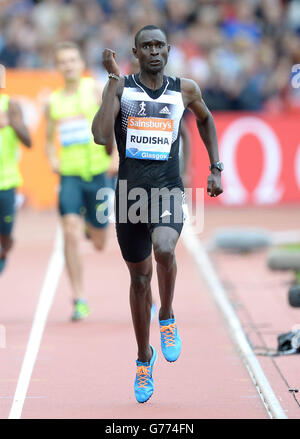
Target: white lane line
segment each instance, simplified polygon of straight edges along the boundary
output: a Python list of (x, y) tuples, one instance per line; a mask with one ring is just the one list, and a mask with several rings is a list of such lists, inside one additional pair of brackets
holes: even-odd
[(208, 285), (209, 290), (220, 309), (229, 327), (230, 333), (240, 353), (244, 363), (255, 385), (269, 415), (271, 418), (282, 419), (288, 419), (283, 410), (252, 349), (248, 342), (240, 322), (232, 306), (229, 301), (225, 290), (222, 285), (204, 248), (196, 236), (196, 233), (190, 224), (185, 224), (182, 235), (183, 240), (187, 248), (194, 257), (203, 277)]
[(56, 234), (54, 247), (48, 266), (35, 314), (29, 338), (18, 381), (14, 397), (9, 415), (9, 419), (17, 419), (21, 418), (22, 410), (29, 385), (32, 373), (38, 353), (49, 311), (51, 307), (62, 270), (64, 266), (63, 247), (63, 240), (61, 228), (58, 227)]

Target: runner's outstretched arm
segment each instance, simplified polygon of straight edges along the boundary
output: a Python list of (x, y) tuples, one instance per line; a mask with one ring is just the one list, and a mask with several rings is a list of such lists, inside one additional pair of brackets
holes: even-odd
[(111, 144), (114, 133), (114, 122), (120, 108), (119, 96), (124, 83), (124, 79), (120, 77), (120, 71), (115, 59), (115, 52), (109, 49), (105, 49), (103, 52), (103, 59), (102, 57), (103, 64), (108, 73), (113, 73), (118, 78), (109, 78), (104, 90), (101, 106), (94, 118), (92, 125), (92, 131), (95, 143), (104, 145)]
[[(191, 110), (196, 116), (198, 130), (207, 150), (211, 164), (219, 161), (219, 154), (217, 136), (215, 123), (212, 115), (202, 98), (202, 95), (199, 87), (194, 80), (187, 79), (181, 79), (181, 85), (183, 96), (185, 106)], [(208, 178), (207, 192), (211, 196), (219, 196), (223, 191), (221, 179), (221, 173), (218, 169), (214, 168)]]

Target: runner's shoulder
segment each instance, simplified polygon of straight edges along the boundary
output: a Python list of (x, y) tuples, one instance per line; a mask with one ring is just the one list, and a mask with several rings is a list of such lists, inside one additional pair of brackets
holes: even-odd
[(195, 82), (197, 81), (187, 78), (180, 78), (181, 84), (181, 88), (182, 92), (189, 94), (192, 94), (201, 92), (200, 89), (199, 85)]
[(194, 80), (187, 78), (181, 78), (181, 90), (184, 100), (187, 104), (191, 102), (200, 97), (201, 97), (201, 91), (199, 85)]

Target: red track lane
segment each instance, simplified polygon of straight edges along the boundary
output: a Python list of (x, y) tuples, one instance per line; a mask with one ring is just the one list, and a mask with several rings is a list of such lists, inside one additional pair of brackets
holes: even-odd
[[(296, 325), (300, 326), (300, 309), (291, 307), (288, 302), (288, 289), (293, 277), (293, 272), (275, 272), (268, 269), (267, 264), (267, 250), (241, 255), (222, 252), (217, 252), (211, 255), (212, 260), (225, 287), (229, 298), (237, 313), (246, 334), (255, 352), (264, 353), (268, 350), (273, 351), (277, 350), (277, 336), (282, 333), (286, 333), (294, 329)], [(223, 209), (222, 216), (218, 215), (218, 210), (210, 209), (206, 210), (206, 217), (205, 236), (208, 240), (213, 230), (219, 227), (245, 226), (264, 227), (272, 231), (299, 230), (299, 210), (297, 206), (286, 206), (279, 208), (260, 208), (255, 211), (247, 208), (237, 210), (233, 209)], [(299, 393), (291, 393), (289, 389), (300, 389), (299, 368), (299, 355), (273, 357), (258, 355), (259, 361), (284, 411), (289, 419), (300, 419), (300, 400)]]
[[(220, 275), (223, 281), (227, 286), (227, 292), (236, 308), (236, 311), (254, 350), (264, 354), (268, 349), (272, 351), (277, 350), (277, 334), (290, 332), (295, 325), (300, 323), (300, 313), (299, 308), (292, 308), (288, 303), (287, 299), (288, 281), (292, 274), (285, 273), (273, 273), (266, 267), (266, 256), (265, 251), (243, 257), (235, 255), (219, 255), (213, 259), (218, 265)], [(289, 389), (299, 389), (300, 382), (299, 377), (299, 355), (292, 355), (281, 357), (270, 357), (258, 355), (258, 357), (266, 376), (271, 384), (276, 395), (289, 419), (300, 418), (300, 400), (297, 393), (298, 404)], [(232, 266), (236, 266), (236, 272), (232, 273)], [(251, 271), (248, 270), (251, 265)]]
[[(275, 272), (268, 269), (267, 264), (267, 251), (263, 250), (249, 254), (241, 255), (222, 252), (216, 253), (211, 256), (221, 278), (246, 334), (254, 350), (259, 353), (265, 353), (268, 349), (274, 352), (277, 348), (277, 336), (282, 333), (286, 333), (294, 329), (296, 325), (300, 326), (300, 309), (291, 307), (288, 302), (288, 289), (293, 277), (293, 272)], [(281, 357), (273, 357), (258, 355), (260, 363), (281, 405), (289, 419), (300, 419), (300, 400), (299, 393), (292, 394), (289, 389), (300, 389), (299, 368), (299, 355), (292, 355)], [(213, 210), (207, 212), (207, 224), (214, 222), (213, 227), (232, 226), (233, 221), (238, 221), (239, 226), (249, 226), (266, 227), (273, 231), (288, 230), (299, 230), (299, 213), (296, 207), (286, 206), (285, 208), (271, 209), (259, 209), (254, 213), (245, 208), (236, 215), (229, 209), (224, 211), (222, 219), (214, 214)], [(206, 236), (210, 236), (211, 226), (206, 228)]]
[[(233, 345), (223, 320), (204, 285), (193, 260), (180, 242), (177, 253), (179, 268), (174, 307), (183, 343), (182, 356), (175, 364), (167, 364), (160, 351), (160, 342), (157, 318), (152, 325), (151, 342), (157, 347), (159, 357), (154, 370), (155, 392), (150, 401), (142, 405), (135, 401), (133, 386), (135, 371), (136, 348), (128, 301), (128, 274), (123, 262), (116, 242), (114, 228), (111, 227), (109, 244), (104, 254), (96, 254), (86, 240), (82, 248), (85, 258), (85, 279), (87, 293), (93, 312), (86, 321), (73, 323), (68, 321), (71, 312), (70, 289), (66, 275), (62, 276), (48, 321), (23, 409), (22, 418), (268, 418), (267, 413), (247, 372)], [(153, 296), (157, 298), (157, 283), (153, 281)], [(7, 406), (12, 401), (6, 401)]]
[[(70, 323), (71, 299), (70, 288), (65, 273), (61, 278), (53, 305), (49, 316), (23, 409), (22, 418), (160, 418), (268, 418), (267, 413), (249, 376), (233, 344), (223, 319), (208, 291), (191, 256), (180, 241), (177, 250), (178, 273), (174, 307), (183, 343), (182, 355), (175, 364), (167, 363), (160, 350), (160, 339), (157, 319), (152, 323), (151, 340), (158, 352), (158, 360), (154, 369), (155, 393), (147, 403), (140, 405), (135, 400), (133, 389), (135, 370), (136, 347), (130, 314), (128, 296), (129, 277), (116, 242), (114, 227), (111, 226), (109, 244), (104, 253), (95, 253), (88, 241), (83, 241), (82, 246), (85, 262), (85, 280), (87, 295), (93, 312), (85, 322)], [(10, 265), (1, 280), (0, 287), (5, 293), (5, 304), (0, 311), (0, 323), (5, 324), (7, 329), (7, 349), (0, 349), (1, 363), (0, 417), (7, 418), (11, 405), (35, 309), (52, 249), (57, 219), (55, 213), (38, 213), (22, 211), (19, 216), (17, 231), (18, 242), (11, 257)], [(268, 299), (262, 299), (266, 289), (265, 276), (261, 293), (250, 296), (242, 286), (240, 294), (245, 309), (251, 313), (259, 324), (267, 324), (272, 314), (272, 307)], [(289, 405), (291, 396), (283, 398), (282, 377), (270, 370), (268, 358), (259, 357), (272, 387), (291, 417), (298, 416)], [(208, 238), (216, 225), (230, 225), (238, 215), (225, 210), (222, 217), (207, 209), (204, 239)], [(237, 259), (229, 260), (227, 255), (215, 255), (222, 280), (225, 275), (231, 283), (240, 282), (234, 277)], [(289, 330), (293, 316), (274, 328)], [(295, 362), (295, 357), (278, 359), (286, 361), (285, 366), (293, 371), (291, 360)], [(158, 301), (157, 283), (154, 275), (153, 296)], [(260, 264), (259, 258), (253, 258), (248, 261)], [(247, 219), (247, 213), (239, 213), (241, 218)], [(287, 218), (292, 213), (288, 211), (281, 216)], [(276, 283), (274, 274), (266, 273)], [(243, 323), (249, 323), (239, 315)]]
[(36, 306), (52, 250), (55, 228), (56, 214), (41, 213), (23, 210), (16, 224), (16, 242), (4, 272), (0, 279), (0, 295), (1, 299), (0, 316), (0, 324), (5, 326), (6, 332), (6, 348), (0, 350), (0, 418), (7, 418), (11, 407), (31, 327)]

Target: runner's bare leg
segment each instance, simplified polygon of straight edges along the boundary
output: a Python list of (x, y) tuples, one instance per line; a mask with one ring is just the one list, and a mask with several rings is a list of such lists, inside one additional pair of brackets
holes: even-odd
[(142, 362), (150, 361), (152, 355), (152, 351), (150, 345), (150, 324), (152, 300), (151, 284), (152, 270), (152, 257), (151, 255), (143, 261), (138, 263), (132, 263), (126, 262), (130, 273), (131, 282), (130, 285), (130, 303), (133, 323), (138, 349), (138, 360)]
[(165, 226), (159, 226), (154, 229), (152, 236), (153, 249), (157, 265), (157, 271), (159, 290), (161, 305), (159, 313), (159, 320), (166, 320), (174, 317), (172, 305), (174, 296), (175, 283), (177, 272), (177, 267), (175, 255), (175, 249), (179, 236), (178, 232), (173, 228)]
[(62, 217), (62, 222), (64, 238), (64, 252), (67, 270), (72, 288), (73, 292), (73, 299), (76, 300), (84, 298), (83, 285), (83, 268), (79, 250), (81, 237), (82, 237), (83, 224), (80, 216), (75, 214), (67, 214)]

